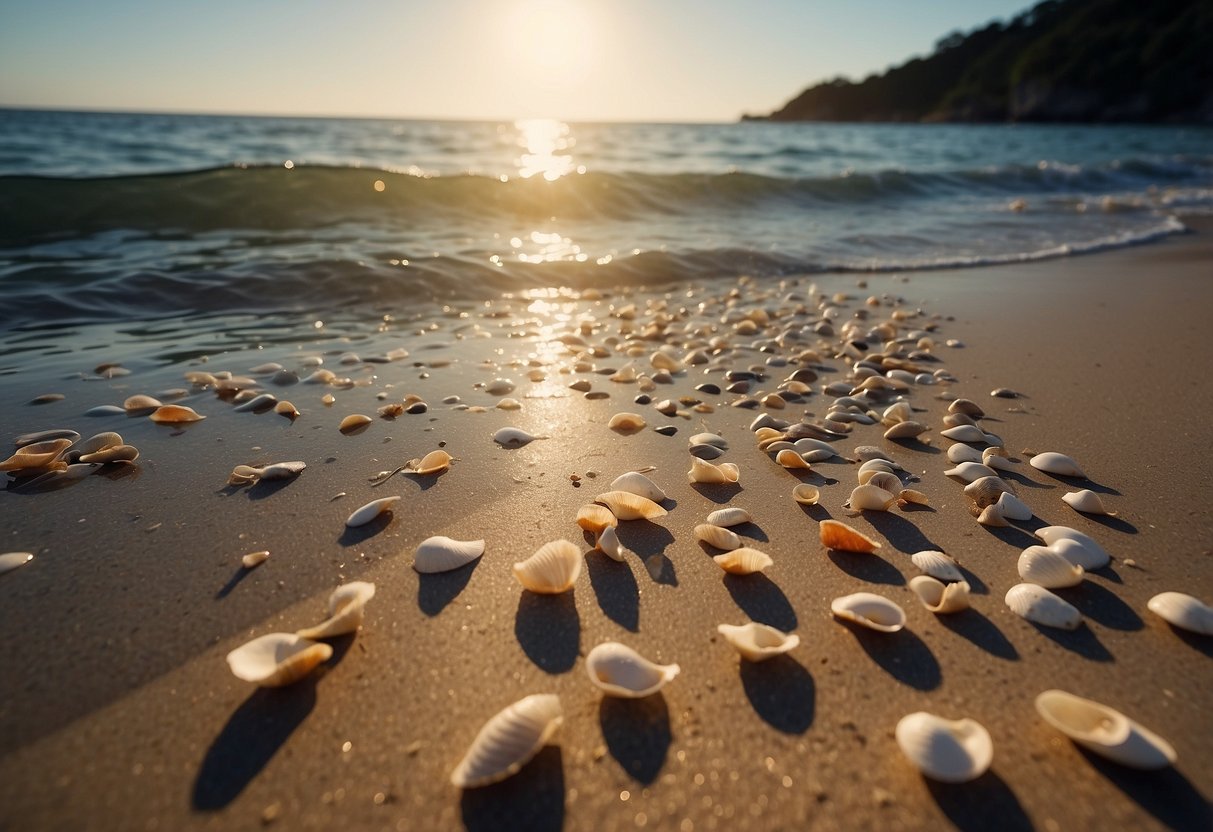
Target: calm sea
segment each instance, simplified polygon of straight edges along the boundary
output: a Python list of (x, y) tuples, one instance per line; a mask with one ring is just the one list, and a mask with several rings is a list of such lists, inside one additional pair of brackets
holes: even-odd
[(537, 286), (653, 285), (746, 274), (760, 278), (827, 271), (881, 271), (1024, 261), (1145, 242), (1184, 230), (1178, 215), (1213, 211), (1213, 128), (1139, 127), (744, 124), (580, 124), (555, 121), (453, 122), (0, 111), (0, 319), (10, 323), (137, 319), (201, 312), (303, 310), (359, 303), (388, 307), (414, 299), (465, 300)]

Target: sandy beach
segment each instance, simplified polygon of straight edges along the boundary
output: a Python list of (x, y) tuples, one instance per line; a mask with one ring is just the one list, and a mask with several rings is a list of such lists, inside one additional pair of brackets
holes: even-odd
[[(737, 396), (697, 394), (695, 385), (723, 378), (693, 367), (651, 392), (653, 402), (689, 396), (714, 404), (714, 412), (665, 417), (602, 372), (571, 372), (577, 353), (556, 338), (593, 318), (596, 369), (623, 367), (617, 310), (636, 303), (641, 332), (652, 296), (689, 311), (674, 329), (710, 324), (733, 345), (732, 367), (743, 370), (771, 356), (742, 346), (779, 333), (785, 321), (746, 336), (721, 323), (722, 304), (697, 314), (696, 303), (726, 297), (736, 281), (602, 299), (526, 298), (349, 324), (345, 343), (248, 321), (230, 353), (216, 334), (97, 331), (30, 353), (24, 370), (0, 379), (0, 436), (46, 429), (117, 430), (142, 453), (136, 465), (50, 492), (0, 494), (4, 551), (32, 551), (34, 561), (0, 577), (0, 829), (637, 829), (1208, 829), (1213, 823), (1213, 639), (1179, 632), (1145, 609), (1153, 594), (1176, 589), (1213, 603), (1213, 511), (1208, 507), (1211, 411), (1213, 222), (1189, 220), (1192, 233), (1121, 251), (982, 269), (814, 278), (740, 286), (737, 308), (776, 309), (785, 293), (845, 293), (847, 315), (866, 308), (871, 322), (917, 308), (904, 330), (933, 326), (936, 358), (958, 381), (914, 388), (910, 398), (930, 444), (888, 442), (879, 425), (859, 425), (835, 446), (878, 445), (916, 477), (930, 507), (845, 515), (856, 466), (836, 458), (797, 478), (759, 451), (747, 426), (762, 410), (727, 406)], [(271, 388), (303, 412), (298, 420), (239, 412), (204, 389), (180, 400), (208, 417), (182, 431), (135, 418), (88, 419), (86, 409), (180, 386), (188, 370), (244, 372), (265, 360), (293, 367), (308, 354), (366, 386)], [(1015, 616), (1002, 601), (1034, 527), (1068, 524), (1098, 539), (1114, 560), (1062, 595), (1085, 616), (1077, 631), (1041, 629)], [(376, 583), (361, 632), (333, 641), (334, 657), (302, 683), (262, 691), (230, 674), (224, 655), (259, 634), (300, 629), (323, 619), (329, 592), (350, 579)], [(976, 400), (1018, 464), (1008, 477), (1036, 520), (990, 530), (970, 517), (960, 483), (945, 476), (944, 393)], [(1111, 705), (1171, 741), (1178, 763), (1155, 773), (1129, 770), (1082, 751), (1036, 716), (1033, 698), (1055, 687)], [(510, 703), (535, 692), (560, 695), (565, 722), (549, 745), (517, 775), (495, 786), (461, 792), (448, 777), (483, 723)], [(924, 778), (899, 751), (892, 732), (900, 717), (918, 710), (981, 722), (994, 740), (993, 767), (975, 782), (948, 786)], [(621, 523), (624, 563), (591, 551), (573, 517), (619, 474), (645, 465), (669, 494), (665, 518)], [(637, 701), (606, 698), (587, 680), (583, 656), (602, 641), (620, 641), (682, 673), (657, 694)], [(710, 511), (726, 503), (751, 511), (747, 541), (775, 559), (764, 575), (726, 576), (691, 535)], [(911, 553), (940, 549), (958, 559), (974, 591), (972, 609), (949, 617), (931, 615), (910, 593)], [(574, 591), (547, 598), (522, 591), (510, 566), (559, 537), (589, 552)], [(900, 603), (909, 621), (899, 634), (874, 633), (832, 619), (830, 599), (865, 590)], [(701, 429), (723, 434), (742, 476), (734, 487), (692, 487), (687, 438)], [(766, 664), (744, 663), (715, 629), (752, 620), (799, 634), (800, 647)], [(487, 541), (483, 559), (454, 573), (420, 576), (410, 566), (416, 545), (432, 534)], [(877, 555), (827, 553), (817, 538), (819, 520), (840, 518), (883, 543)], [(248, 488), (224, 487), (235, 464), (305, 460), (298, 479)], [(822, 418), (831, 399), (820, 388), (847, 376), (847, 361), (825, 354), (813, 394), (772, 416)], [(337, 423), (415, 392), (430, 409), (342, 436)], [(368, 480), (442, 444), (457, 460), (439, 477), (396, 476), (377, 488)], [(1079, 459), (1091, 480), (1055, 478), (1027, 466), (1028, 452), (1051, 450)], [(1059, 499), (1079, 486), (1098, 490), (1118, 517), (1085, 517)], [(357, 530), (343, 525), (353, 508), (387, 495), (402, 495), (391, 515)], [(515, 450), (494, 445), (492, 432), (510, 425), (550, 437)], [(95, 366), (141, 350), (128, 377), (83, 381)], [(505, 412), (478, 384), (511, 377), (521, 410)], [(617, 411), (642, 413), (649, 428), (627, 437), (606, 428)], [(389, 363), (338, 365), (344, 351), (371, 357), (400, 346), (410, 355)], [(801, 480), (821, 486), (821, 505), (802, 509), (789, 495)], [(751, 392), (774, 390), (791, 366), (773, 366)], [(588, 400), (567, 386), (580, 378), (610, 397)], [(270, 560), (244, 571), (240, 555), (266, 549)], [(64, 401), (26, 406), (42, 393), (64, 393)], [(441, 403), (455, 394), (480, 414)], [(991, 398), (994, 387), (1018, 391), (1017, 399)]]

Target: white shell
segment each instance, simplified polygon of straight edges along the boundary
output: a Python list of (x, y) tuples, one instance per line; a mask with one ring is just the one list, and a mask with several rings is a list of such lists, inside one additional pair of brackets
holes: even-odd
[(981, 463), (975, 462), (963, 462), (952, 468), (944, 471), (945, 476), (957, 477), (964, 480), (968, 483), (987, 477), (997, 477), (997, 472), (991, 468)]
[(1084, 489), (1076, 492), (1069, 492), (1062, 495), (1062, 500), (1076, 510), (1083, 513), (1114, 516), (1118, 513), (1108, 511), (1097, 493)]
[(792, 493), (793, 499), (799, 504), (812, 506), (818, 504), (820, 497), (820, 490), (817, 486), (807, 483), (801, 483), (793, 488)]
[(362, 625), (365, 605), (375, 595), (375, 584), (367, 582), (355, 581), (338, 587), (330, 596), (328, 607), (330, 617), (325, 621), (313, 627), (297, 631), (296, 635), (310, 639), (329, 638), (354, 632)]
[(1075, 629), (1081, 624), (1082, 618), (1081, 613), (1073, 606), (1055, 594), (1040, 586), (1033, 584), (1022, 583), (1012, 587), (1006, 594), (1004, 600), (1006, 604), (1013, 612), (1029, 621), (1045, 626), (1069, 630)]
[(1177, 592), (1165, 592), (1154, 596), (1147, 603), (1148, 609), (1175, 626), (1207, 636), (1213, 635), (1213, 608), (1193, 596)]
[(625, 521), (641, 519), (651, 520), (668, 514), (667, 510), (650, 499), (628, 491), (622, 491), (616, 490), (597, 495), (594, 499), (598, 503), (605, 504), (617, 519)]
[(346, 522), (347, 527), (358, 527), (369, 523), (384, 511), (389, 509), (391, 505), (400, 500), (401, 496), (392, 496), (372, 501), (359, 508), (349, 515)]
[(1036, 710), (1045, 721), (1085, 748), (1123, 765), (1141, 769), (1155, 769), (1167, 767), (1175, 762), (1176, 754), (1172, 746), (1165, 740), (1112, 708), (1055, 688), (1039, 694), (1035, 701)]
[(562, 723), (563, 715), (559, 697), (553, 694), (539, 694), (527, 697), (509, 706), (497, 714), (484, 725), (451, 775), (452, 784), (460, 788), (473, 788), (497, 782), (516, 773), (539, 752)]
[(544, 439), (548, 437), (533, 435), (521, 429), (512, 427), (506, 427), (500, 429), (494, 433), (492, 438), (494, 442), (504, 447), (513, 448), (518, 448), (538, 439)]
[(895, 734), (898, 745), (907, 758), (925, 775), (940, 782), (957, 783), (970, 781), (980, 776), (989, 768), (993, 754), (992, 740), (985, 728), (972, 719), (950, 720), (924, 712), (916, 712), (903, 717), (896, 726)]
[(417, 572), (427, 574), (444, 572), (457, 569), (479, 558), (485, 550), (485, 540), (460, 541), (444, 536), (432, 536), (423, 541), (416, 549), (413, 567)]
[(897, 632), (903, 628), (906, 620), (904, 611), (895, 602), (874, 593), (860, 592), (834, 599), (831, 603), (831, 611), (834, 616), (851, 621), (872, 629), (884, 632)]
[(915, 566), (925, 574), (945, 582), (957, 582), (963, 580), (963, 575), (954, 559), (942, 552), (931, 550), (925, 550), (912, 555), (911, 559)]
[(493, 396), (503, 396), (515, 390), (517, 385), (510, 379), (498, 378), (486, 385), (485, 392)]
[(776, 463), (787, 469), (799, 469), (806, 470), (811, 468), (810, 464), (798, 453), (794, 450), (790, 449), (779, 450), (775, 458)]
[(964, 493), (969, 496), (982, 508), (996, 503), (1001, 494), (1010, 492), (1010, 488), (1007, 482), (996, 476), (981, 476), (964, 487)]
[(982, 457), (981, 462), (989, 467), (999, 470), (1014, 470), (1015, 466), (1005, 454), (1005, 450), (1000, 447), (987, 447), (982, 453)]
[(621, 562), (623, 561), (626, 550), (619, 541), (615, 526), (606, 526), (599, 535), (596, 542), (596, 547), (605, 554), (615, 560)]
[(730, 574), (745, 575), (763, 571), (773, 564), (773, 559), (767, 554), (759, 550), (749, 547), (741, 547), (713, 557), (714, 561), (724, 570)]
[(282, 480), (292, 478), (298, 475), (306, 468), (306, 464), (301, 461), (290, 461), (270, 464), (261, 468), (259, 473), (260, 479), (265, 481)]
[(1075, 586), (1083, 581), (1084, 573), (1082, 567), (1074, 565), (1065, 557), (1052, 549), (1041, 546), (1030, 546), (1021, 553), (1017, 565), (1018, 573), (1023, 581), (1050, 589)]
[(649, 478), (643, 474), (636, 472), (628, 472), (616, 478), (610, 485), (612, 490), (629, 492), (658, 503), (666, 499), (666, 493)]
[(991, 435), (987, 434), (978, 427), (973, 425), (961, 425), (941, 431), (941, 436), (960, 442), (982, 442), (988, 444), (1001, 444), (990, 440), (998, 438)]
[(938, 614), (956, 613), (970, 607), (970, 585), (964, 581), (945, 583), (928, 575), (921, 575), (910, 579), (909, 586), (925, 607), (932, 612)]
[(799, 635), (785, 633), (771, 626), (755, 622), (742, 625), (719, 624), (717, 630), (747, 661), (756, 662), (761, 661), (786, 653), (800, 644)]
[(271, 633), (252, 640), (228, 653), (226, 659), (233, 674), (243, 680), (251, 682), (263, 687), (278, 687), (297, 681), (305, 676), (319, 664), (331, 657), (333, 649), (329, 645), (315, 642), (295, 634)]
[(1063, 476), (1086, 477), (1085, 473), (1074, 459), (1064, 454), (1053, 452), (1046, 452), (1035, 455), (1029, 460), (1029, 464), (1036, 469), (1049, 473)]
[(32, 553), (24, 552), (12, 552), (10, 553), (0, 554), (0, 574), (6, 573), (30, 562), (34, 557)]
[(851, 509), (856, 512), (864, 510), (887, 511), (896, 501), (896, 496), (888, 491), (875, 485), (866, 484), (857, 486), (851, 493), (848, 504)]
[(1002, 516), (1010, 520), (1025, 521), (1030, 520), (1033, 515), (1032, 510), (1017, 497), (1009, 492), (1003, 492), (995, 504)]
[[(1101, 568), (1111, 561), (1110, 555), (1091, 537), (1077, 530), (1063, 526), (1048, 526), (1034, 531), (1035, 535), (1042, 540), (1051, 548), (1060, 553), (1072, 562), (1088, 571)], [(1070, 541), (1063, 545), (1061, 541)]]
[(982, 453), (969, 445), (957, 443), (950, 446), (946, 453), (948, 460), (954, 464), (960, 464), (966, 462), (971, 462), (981, 464), (983, 459)]
[(527, 590), (542, 594), (556, 594), (564, 592), (571, 588), (579, 577), (582, 565), (582, 554), (577, 546), (567, 540), (556, 540), (543, 545), (528, 559), (514, 564), (513, 573), (516, 578)]
[(734, 550), (741, 547), (741, 541), (738, 535), (726, 528), (709, 524), (700, 524), (695, 527), (693, 534), (696, 540), (706, 543), (716, 548), (726, 550)]
[(739, 507), (727, 507), (711, 512), (706, 518), (708, 523), (714, 525), (724, 527), (729, 527), (754, 521), (752, 517), (748, 511)]
[(692, 457), (692, 469), (688, 473), (688, 482), (693, 483), (717, 484), (737, 482), (739, 478), (739, 467), (733, 463), (724, 463), (718, 466), (697, 457)]
[(608, 695), (625, 698), (639, 698), (653, 694), (678, 675), (680, 671), (678, 664), (664, 665), (655, 664), (625, 645), (615, 642), (605, 642), (592, 649), (586, 658), (586, 669), (591, 681)]
[(930, 430), (929, 427), (913, 420), (906, 420), (897, 423), (887, 429), (883, 435), (887, 439), (893, 440), (898, 439), (912, 439), (917, 437), (923, 433)]

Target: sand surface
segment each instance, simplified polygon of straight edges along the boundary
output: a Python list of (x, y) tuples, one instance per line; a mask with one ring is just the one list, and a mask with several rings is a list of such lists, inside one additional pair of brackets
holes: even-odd
[[(205, 390), (184, 399), (209, 418), (181, 432), (136, 419), (85, 419), (86, 408), (183, 384), (185, 369), (245, 371), (256, 363), (322, 353), (334, 370), (340, 346), (274, 343), (197, 362), (195, 345), (167, 343), (126, 378), (85, 383), (66, 376), (138, 347), (140, 333), (116, 334), (109, 348), (40, 351), (2, 382), (4, 436), (51, 427), (119, 431), (142, 451), (138, 466), (47, 493), (0, 493), (4, 550), (32, 550), (36, 560), (0, 578), (0, 829), (240, 829), (272, 823), (288, 829), (625, 829), (1210, 828), (1213, 787), (1213, 639), (1180, 633), (1145, 609), (1154, 593), (1178, 589), (1213, 602), (1211, 474), (1213, 239), (1208, 222), (1196, 233), (1125, 251), (1027, 265), (909, 275), (821, 276), (786, 289), (848, 293), (850, 313), (868, 296), (899, 297), (937, 327), (935, 354), (959, 381), (912, 391), (932, 444), (887, 442), (877, 426), (859, 426), (836, 446), (879, 445), (919, 478), (931, 507), (846, 518), (842, 506), (855, 482), (855, 466), (836, 459), (797, 479), (758, 450), (747, 427), (759, 411), (724, 406), (734, 396), (699, 396), (718, 405), (714, 413), (664, 417), (600, 373), (560, 374), (573, 358), (550, 335), (567, 330), (559, 315), (598, 314), (598, 342), (620, 325), (604, 310), (643, 298), (516, 304), (500, 319), (437, 314), (433, 333), (365, 327), (345, 348), (369, 354), (405, 344), (407, 360), (345, 368), (371, 385), (337, 392), (331, 409), (318, 402), (324, 388), (302, 385), (273, 391), (299, 405), (299, 420), (237, 412)], [(959, 483), (946, 477), (940, 392), (976, 399), (1011, 452), (1059, 450), (1079, 459), (1092, 480), (1065, 482), (1020, 464), (1010, 480), (1039, 517), (1021, 528), (986, 529), (970, 517)], [(561, 536), (589, 548), (572, 518), (620, 472), (650, 464), (670, 497), (666, 518), (621, 524), (620, 539), (632, 552), (622, 564), (591, 551), (574, 592), (545, 598), (521, 591), (511, 564)], [(1076, 632), (1041, 629), (1014, 616), (1002, 602), (1032, 527), (1066, 524), (1094, 535), (1115, 559), (1065, 595), (1086, 617)], [(304, 683), (260, 691), (230, 674), (223, 656), (254, 636), (316, 624), (333, 587), (356, 578), (378, 586), (360, 633), (334, 641), (334, 658)], [(1110, 704), (1171, 741), (1179, 763), (1161, 772), (1133, 772), (1080, 751), (1034, 714), (1034, 696), (1054, 686)], [(515, 700), (541, 691), (560, 694), (566, 718), (554, 741), (513, 779), (462, 793), (447, 778), (484, 721)], [(923, 779), (896, 748), (893, 726), (917, 709), (982, 722), (996, 745), (992, 769), (974, 783), (948, 786)], [(607, 699), (585, 677), (584, 654), (606, 640), (623, 641), (655, 661), (679, 663), (682, 673), (658, 694), (638, 701)], [(745, 506), (757, 520), (744, 533), (776, 562), (763, 576), (726, 577), (691, 534), (708, 512), (722, 504)], [(938, 548), (957, 557), (975, 591), (972, 611), (935, 618), (909, 592), (912, 552)], [(908, 626), (894, 636), (865, 631), (832, 620), (829, 599), (855, 591), (878, 591), (906, 609)], [(739, 487), (691, 487), (686, 437), (704, 428), (725, 435), (742, 474)], [(753, 619), (800, 634), (800, 647), (761, 666), (742, 662), (714, 628)], [(409, 567), (416, 544), (432, 534), (488, 541), (484, 559), (456, 573), (421, 577)], [(336, 425), (347, 412), (375, 413), (377, 392), (421, 394), (432, 409), (344, 437)], [(285, 485), (224, 488), (234, 464), (304, 459), (308, 470)], [(884, 543), (877, 556), (825, 552), (818, 539), (818, 520), (841, 518)], [(399, 476), (376, 488), (367, 479), (443, 443), (459, 461), (438, 478)], [(501, 375), (517, 380), (521, 411), (462, 412), (440, 403), (447, 394), (490, 407), (497, 399), (474, 386)], [(1060, 494), (1080, 486), (1099, 490), (1118, 518), (1085, 518), (1061, 503)], [(605, 423), (623, 409), (678, 428), (676, 436), (614, 434)], [(402, 494), (393, 514), (360, 530), (345, 529), (344, 518), (368, 499)], [(506, 424), (551, 437), (511, 451), (488, 438)], [(654, 400), (690, 395), (705, 378), (698, 368), (653, 391)], [(822, 486), (822, 505), (804, 510), (789, 498), (800, 478)], [(668, 295), (672, 309), (729, 291), (731, 282)], [(824, 415), (830, 398), (818, 393), (774, 416)], [(549, 379), (533, 384), (509, 359), (530, 355), (548, 366)], [(844, 377), (847, 363), (827, 355), (818, 387)], [(611, 397), (588, 401), (566, 386), (579, 377)], [(246, 573), (240, 555), (268, 548), (270, 561)], [(65, 392), (66, 400), (33, 408), (21, 403), (42, 392)], [(762, 364), (766, 353), (737, 351), (733, 367)], [(741, 297), (774, 309), (777, 299), (742, 286)], [(770, 389), (793, 368), (773, 367), (762, 389)], [(995, 386), (1020, 391), (1020, 399), (990, 398)], [(618, 369), (627, 360), (616, 353), (594, 363)]]

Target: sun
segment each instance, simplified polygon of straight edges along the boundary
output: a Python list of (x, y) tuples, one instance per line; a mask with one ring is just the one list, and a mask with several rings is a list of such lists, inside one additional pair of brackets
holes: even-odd
[(573, 0), (527, 0), (514, 8), (508, 31), (511, 50), (517, 56), (520, 64), (532, 73), (558, 85), (583, 78), (590, 65), (592, 51), (593, 31), (592, 21), (585, 6)]

